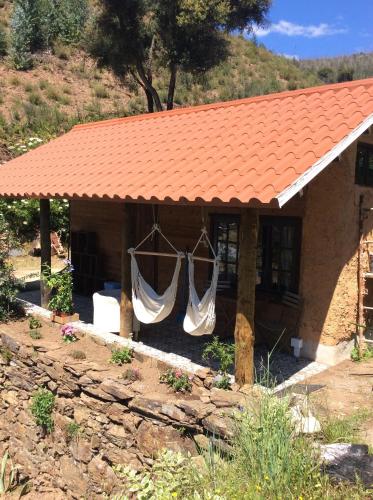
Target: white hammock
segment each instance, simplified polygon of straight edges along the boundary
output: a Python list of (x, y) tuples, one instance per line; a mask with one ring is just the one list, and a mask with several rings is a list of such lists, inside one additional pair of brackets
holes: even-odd
[[(187, 309), (183, 324), (183, 328), (186, 333), (195, 336), (207, 335), (212, 334), (215, 327), (216, 320), (215, 307), (215, 301), (219, 272), (219, 260), (216, 255), (208, 238), (206, 230), (203, 230), (201, 237), (192, 253), (188, 255), (189, 292), (189, 297)], [(213, 272), (210, 286), (206, 291), (201, 300), (199, 298), (195, 288), (194, 275), (194, 260), (205, 260), (213, 262)], [(193, 255), (195, 250), (204, 236), (214, 254), (214, 259), (201, 259)]]
[[(181, 265), (181, 260), (184, 256), (182, 253), (178, 252), (161, 232), (159, 226), (155, 225), (149, 236), (139, 244), (136, 248), (132, 248), (128, 250), (131, 256), (132, 301), (135, 315), (139, 321), (146, 324), (157, 323), (165, 319), (171, 312), (175, 304), (178, 281)], [(148, 255), (163, 255), (176, 257), (176, 264), (171, 283), (162, 295), (158, 295), (155, 291), (144, 279), (139, 270), (135, 255), (136, 253)], [(156, 231), (160, 233), (175, 251), (175, 254), (164, 254), (153, 252), (136, 252), (137, 248)]]

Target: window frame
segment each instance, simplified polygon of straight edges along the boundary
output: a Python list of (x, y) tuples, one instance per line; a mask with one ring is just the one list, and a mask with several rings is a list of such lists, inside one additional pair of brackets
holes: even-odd
[(373, 144), (366, 143), (362, 142), (358, 142), (357, 144), (355, 164), (355, 184), (360, 186), (369, 187), (373, 187), (373, 170), (372, 173), (372, 178), (370, 182), (368, 182), (368, 176), (369, 170), (368, 166), (369, 164), (369, 160), (365, 162), (363, 167), (364, 171), (362, 176), (361, 176), (358, 165), (359, 154), (360, 148), (371, 154), (373, 157)]
[[(294, 227), (294, 239), (293, 260), (290, 272), (292, 285), (286, 291), (299, 293), (301, 255), (302, 231), (302, 218), (294, 216), (281, 216), (261, 215), (259, 218), (259, 226), (262, 230), (262, 235), (265, 227), (271, 227), (276, 226), (282, 229), (285, 225)], [(257, 289), (262, 291), (269, 292), (273, 294), (281, 294), (286, 290), (279, 288), (273, 286), (272, 268), (273, 264), (272, 247), (272, 229), (271, 234), (267, 236), (267, 244), (259, 240), (259, 230), (258, 233), (258, 250), (261, 245), (263, 254), (262, 259), (263, 264), (262, 268), (257, 267), (257, 273), (262, 270), (262, 283), (256, 285)]]
[[(237, 223), (237, 257), (235, 265), (236, 269), (236, 278), (235, 283), (232, 283), (230, 288), (218, 293), (225, 293), (229, 295), (235, 294), (237, 291), (238, 269), (239, 262), (240, 240), (239, 242), (240, 226), (240, 219), (241, 219), (239, 214), (225, 214), (218, 213), (210, 215), (210, 219), (211, 234), (212, 244), (215, 252), (218, 252), (218, 225), (223, 222), (227, 224), (232, 223)], [(228, 266), (229, 261), (223, 261)], [(229, 238), (227, 238), (227, 245), (228, 247)]]

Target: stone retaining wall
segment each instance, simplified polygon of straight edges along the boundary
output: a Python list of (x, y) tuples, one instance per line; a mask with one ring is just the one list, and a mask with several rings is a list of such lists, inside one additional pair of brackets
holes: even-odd
[[(217, 436), (227, 439), (232, 433), (233, 421), (230, 417), (235, 408), (245, 404), (245, 395), (239, 392), (210, 389), (211, 377), (207, 370), (193, 379), (199, 388), (197, 399), (168, 397), (158, 394), (141, 394), (141, 385), (120, 379), (109, 379), (99, 372), (87, 368), (80, 370), (68, 362), (56, 361), (48, 356), (47, 349), (36, 350), (29, 346), (20, 344), (8, 334), (1, 333), (0, 347), (11, 353), (12, 359), (7, 363), (0, 355), (0, 458), (7, 448), (13, 461), (21, 466), (21, 474), (31, 479), (35, 490), (46, 498), (80, 498), (101, 498), (103, 492), (111, 495), (118, 487), (118, 482), (111, 466), (115, 464), (129, 464), (137, 469), (150, 465), (156, 453), (166, 447), (174, 450), (187, 451), (196, 456), (198, 446), (206, 446), (209, 434), (214, 440)], [(37, 387), (46, 387), (56, 395), (56, 405), (53, 413), (54, 429), (52, 434), (44, 435), (42, 429), (36, 425), (30, 411), (30, 398)], [(79, 425), (79, 437), (71, 437), (68, 432), (69, 424), (74, 422)]]

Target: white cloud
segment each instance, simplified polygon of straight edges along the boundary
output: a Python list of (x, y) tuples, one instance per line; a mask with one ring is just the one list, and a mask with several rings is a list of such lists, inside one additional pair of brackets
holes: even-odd
[(288, 59), (294, 60), (298, 60), (301, 58), (298, 55), (294, 54), (289, 54), (284, 53), (280, 54), (280, 55)]
[(339, 28), (325, 23), (321, 23), (318, 25), (302, 25), (283, 20), (280, 21), (271, 25), (267, 28), (258, 27), (253, 30), (254, 34), (258, 37), (264, 37), (272, 33), (280, 34), (291, 37), (300, 36), (310, 38), (316, 38), (326, 36), (347, 33), (347, 28)]

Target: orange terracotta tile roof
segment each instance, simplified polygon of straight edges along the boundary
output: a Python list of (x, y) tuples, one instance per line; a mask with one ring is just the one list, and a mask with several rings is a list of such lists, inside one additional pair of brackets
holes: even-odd
[(322, 170), (373, 123), (373, 78), (358, 81), (280, 93), (233, 101), (111, 120), (76, 126), (68, 133), (0, 167), (0, 195), (15, 197), (96, 197), (114, 199), (149, 201), (178, 201), (239, 204), (260, 203), (281, 206)]

